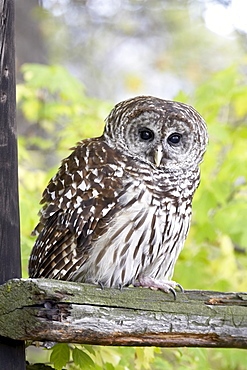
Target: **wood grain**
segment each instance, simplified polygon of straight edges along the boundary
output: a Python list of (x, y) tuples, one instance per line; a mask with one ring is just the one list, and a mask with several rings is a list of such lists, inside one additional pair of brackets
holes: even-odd
[(114, 289), (107, 289), (103, 290), (93, 285), (76, 283), (45, 279), (13, 279), (0, 288), (0, 300), (2, 304), (0, 310), (0, 334), (17, 340), (31, 340), (129, 346), (194, 347), (224, 347), (247, 348), (247, 293), (219, 292), (187, 290), (183, 293), (178, 292), (176, 302), (173, 296), (162, 292), (141, 288), (126, 288), (121, 291)]

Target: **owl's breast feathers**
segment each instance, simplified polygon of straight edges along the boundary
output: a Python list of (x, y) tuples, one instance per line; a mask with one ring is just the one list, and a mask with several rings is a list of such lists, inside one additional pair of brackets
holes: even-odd
[[(124, 285), (130, 283), (133, 275), (138, 275), (138, 269), (144, 268), (157, 261), (156, 266), (153, 266), (153, 275), (162, 274), (169, 274), (173, 268), (174, 253), (177, 256), (187, 235), (191, 211), (191, 200), (199, 181), (199, 172), (195, 173), (189, 181), (187, 174), (172, 178), (172, 174), (160, 172), (141, 164), (136, 165), (134, 160), (109, 147), (101, 138), (82, 140), (69, 157), (63, 160), (59, 171), (51, 180), (44, 192), (41, 204), (45, 204), (40, 212), (40, 221), (32, 234), (39, 234), (32, 252), (29, 264), (29, 272), (31, 277), (44, 277), (97, 282), (102, 280), (105, 285), (111, 286)], [(166, 253), (170, 253), (170, 258), (164, 272), (161, 267), (161, 248), (166, 242)], [(120, 267), (129, 260), (129, 271)], [(179, 250), (175, 250), (175, 243), (179, 244)], [(109, 273), (105, 275), (103, 269), (108, 269)], [(121, 271), (121, 276), (116, 271)], [(174, 239), (174, 233), (178, 236)]]

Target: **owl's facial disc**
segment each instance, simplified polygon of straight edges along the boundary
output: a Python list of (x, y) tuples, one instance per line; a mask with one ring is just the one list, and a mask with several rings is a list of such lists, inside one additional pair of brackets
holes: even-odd
[(175, 119), (167, 119), (164, 123), (162, 133), (163, 131), (163, 138), (162, 142), (163, 146), (163, 156), (161, 166), (178, 168), (178, 166), (181, 168), (186, 167), (186, 161), (193, 162), (193, 158), (197, 155), (197, 149), (198, 145), (195, 134), (192, 129), (190, 122), (185, 120)]
[(127, 145), (130, 156), (137, 156), (140, 160), (151, 163), (158, 168), (169, 166), (169, 167), (173, 164), (177, 167), (178, 163), (183, 160), (189, 149), (191, 138), (189, 140), (186, 134), (188, 129), (185, 123), (174, 119), (164, 119), (163, 115), (153, 111), (146, 111), (144, 112), (136, 112), (136, 115), (131, 119), (129, 124), (122, 126), (123, 130), (121, 136), (125, 139), (124, 143), (125, 149)]
[(198, 149), (200, 145), (197, 138), (197, 134), (190, 120), (183, 116), (176, 113), (156, 110), (144, 110), (140, 109), (132, 111), (129, 115), (123, 116), (118, 128), (117, 135), (115, 136), (117, 140), (118, 148), (128, 153), (130, 157), (143, 161), (150, 164), (160, 170), (180, 170), (188, 167), (188, 164), (198, 165)]
[[(167, 137), (167, 142), (170, 146), (175, 147), (179, 146), (180, 142), (181, 142), (182, 136), (180, 133), (175, 132), (171, 134), (170, 134), (168, 138)], [(163, 145), (161, 144), (159, 144), (156, 149), (154, 155), (154, 162), (156, 166), (156, 167), (160, 167), (164, 154)]]
[(161, 129), (161, 124), (157, 123), (160, 121), (160, 115), (153, 111), (136, 112), (134, 116), (129, 118), (128, 124), (122, 126), (121, 137), (124, 138), (123, 143), (124, 148), (127, 149), (130, 156), (138, 157), (141, 160), (155, 164), (154, 154), (157, 148), (160, 143)]

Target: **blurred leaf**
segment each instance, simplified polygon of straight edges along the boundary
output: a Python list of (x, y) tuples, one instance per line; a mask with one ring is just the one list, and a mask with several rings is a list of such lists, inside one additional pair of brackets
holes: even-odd
[(87, 354), (82, 350), (76, 347), (72, 349), (72, 358), (75, 364), (79, 366), (81, 370), (82, 369), (94, 369), (95, 367), (94, 363), (90, 356)]
[(70, 359), (70, 349), (67, 343), (58, 343), (52, 348), (50, 358), (50, 362), (55, 364), (54, 365), (55, 369), (60, 370), (65, 366)]
[(90, 354), (95, 355), (95, 351), (92, 345), (84, 345), (86, 344), (82, 345), (82, 348), (85, 348)]
[(136, 347), (135, 356), (135, 367), (137, 370), (146, 369), (151, 369), (151, 364), (154, 360), (154, 348), (152, 347), (139, 348), (141, 347), (137, 348)]

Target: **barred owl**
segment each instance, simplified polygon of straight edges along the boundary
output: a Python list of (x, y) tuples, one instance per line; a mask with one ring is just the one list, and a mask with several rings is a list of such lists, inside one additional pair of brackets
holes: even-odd
[(101, 137), (83, 140), (78, 143), (71, 155), (64, 159), (58, 172), (50, 181), (43, 194), (40, 221), (32, 234), (39, 234), (30, 256), (29, 267), (30, 277), (42, 277), (98, 284), (102, 287), (121, 287), (131, 285), (158, 289), (175, 294), (175, 287), (183, 288), (171, 279), (176, 261), (185, 241), (190, 226), (192, 197), (199, 184), (200, 176), (199, 165), (207, 146), (207, 132), (205, 122), (195, 109), (185, 104), (147, 96), (140, 96), (117, 104), (106, 120), (105, 130)]

